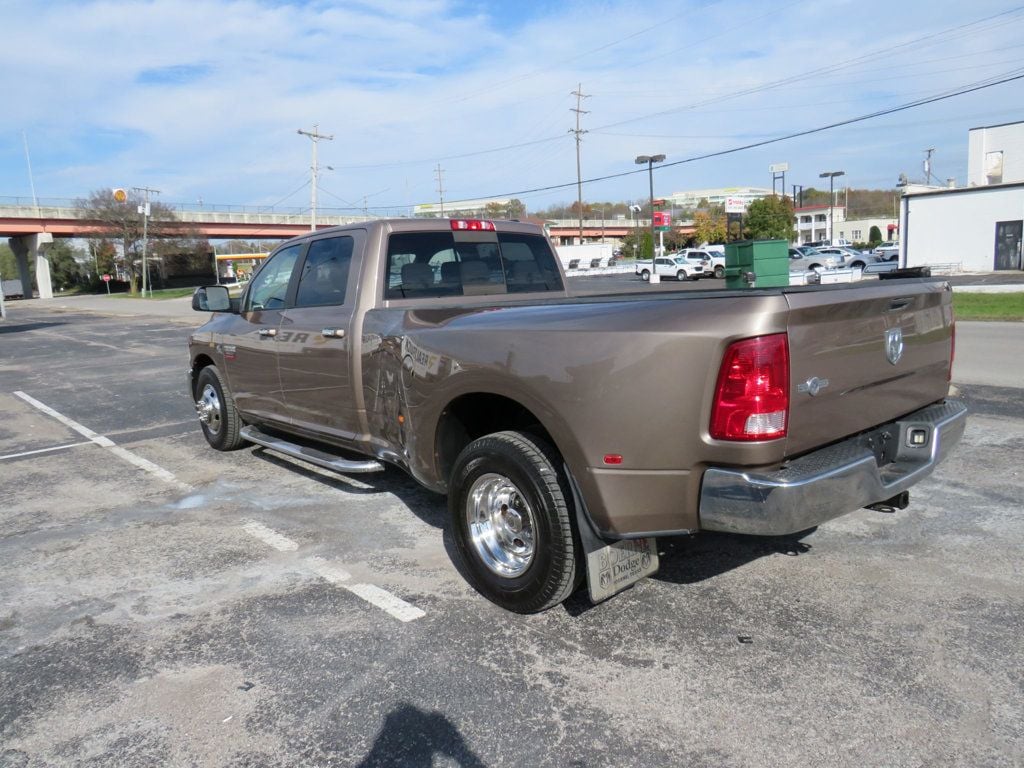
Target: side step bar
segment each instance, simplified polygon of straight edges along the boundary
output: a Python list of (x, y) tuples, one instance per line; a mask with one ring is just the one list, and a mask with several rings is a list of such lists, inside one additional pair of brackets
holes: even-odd
[(298, 444), (266, 434), (254, 426), (245, 426), (240, 431), (240, 436), (246, 440), (266, 448), (309, 463), (343, 474), (357, 474), (384, 471), (384, 465), (376, 460), (352, 461), (311, 447)]

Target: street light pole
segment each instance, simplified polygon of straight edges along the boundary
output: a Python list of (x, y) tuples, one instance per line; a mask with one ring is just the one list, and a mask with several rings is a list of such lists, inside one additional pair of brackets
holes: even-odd
[(832, 171), (819, 173), (819, 178), (829, 178), (830, 182), (830, 196), (829, 209), (828, 232), (828, 237), (829, 245), (832, 245), (834, 228), (833, 221), (834, 197), (834, 177), (846, 175), (844, 171)]
[(652, 279), (656, 276), (654, 260), (656, 256), (654, 242), (654, 234), (655, 230), (653, 212), (654, 214), (653, 175), (653, 164), (663, 162), (667, 157), (663, 154), (651, 155), (653, 156), (641, 155), (636, 157), (635, 163), (639, 165), (648, 165), (649, 177), (649, 198), (651, 214), (650, 228), (652, 245), (652, 269), (651, 273)]

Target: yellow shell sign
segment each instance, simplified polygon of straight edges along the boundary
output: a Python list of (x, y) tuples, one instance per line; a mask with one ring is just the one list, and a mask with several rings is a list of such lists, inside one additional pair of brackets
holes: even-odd
[(125, 190), (121, 188), (117, 188), (113, 190), (112, 195), (114, 200), (121, 203), (125, 202), (127, 199), (127, 194)]

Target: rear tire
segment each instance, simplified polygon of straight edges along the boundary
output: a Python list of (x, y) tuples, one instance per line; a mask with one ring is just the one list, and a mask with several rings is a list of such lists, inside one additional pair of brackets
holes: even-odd
[(719, 265), (714, 267), (714, 274), (715, 278), (721, 279), (725, 277), (725, 268)]
[(645, 269), (641, 272), (641, 276), (642, 280), (647, 281), (649, 281), (650, 277), (650, 271)]
[(564, 601), (578, 586), (582, 569), (579, 562), (581, 549), (574, 528), (574, 513), (570, 488), (557, 452), (543, 440), (526, 433), (508, 431), (491, 434), (470, 443), (457, 458), (449, 483), (449, 509), (452, 534), (471, 585), (485, 597), (506, 610), (524, 614), (543, 611)]
[(231, 451), (239, 448), (246, 443), (240, 436), (242, 421), (224, 377), (215, 366), (210, 365), (202, 369), (197, 379), (195, 388), (196, 408), (204, 435), (210, 446), (221, 451)]

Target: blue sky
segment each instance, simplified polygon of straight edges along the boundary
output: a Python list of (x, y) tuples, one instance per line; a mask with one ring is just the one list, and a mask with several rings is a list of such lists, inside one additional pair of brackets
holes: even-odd
[[(335, 138), (320, 145), (320, 207), (367, 207), (379, 213), (406, 213), (410, 205), (438, 200), (436, 168), (440, 164), (446, 200), (515, 194), (532, 209), (575, 199), (574, 89), (583, 84), (582, 177), (594, 179), (635, 171), (635, 155), (664, 153), (671, 163), (804, 131), (993, 79), (1024, 74), (1024, 7), (980, 0), (970, 3), (876, 2), (872, 0), (645, 2), (465, 2), (458, 0), (367, 0), (363, 2), (261, 2), (257, 0), (0, 2), (5, 42), (0, 48), (0, 198), (31, 197), (25, 140), (39, 198), (75, 198), (108, 186), (159, 188), (164, 202), (308, 208), (311, 142), (295, 132), (315, 125)], [(892, 188), (900, 172), (922, 179), (923, 149), (934, 148), (933, 173), (965, 184), (968, 128), (1024, 120), (1024, 79), (911, 110), (762, 147), (657, 169), (655, 194), (709, 187), (747, 185), (771, 187), (768, 164), (788, 161), (787, 184), (816, 185), (821, 171), (842, 169), (853, 187)], [(631, 200), (647, 196), (646, 174), (635, 174), (584, 184), (585, 200)]]

